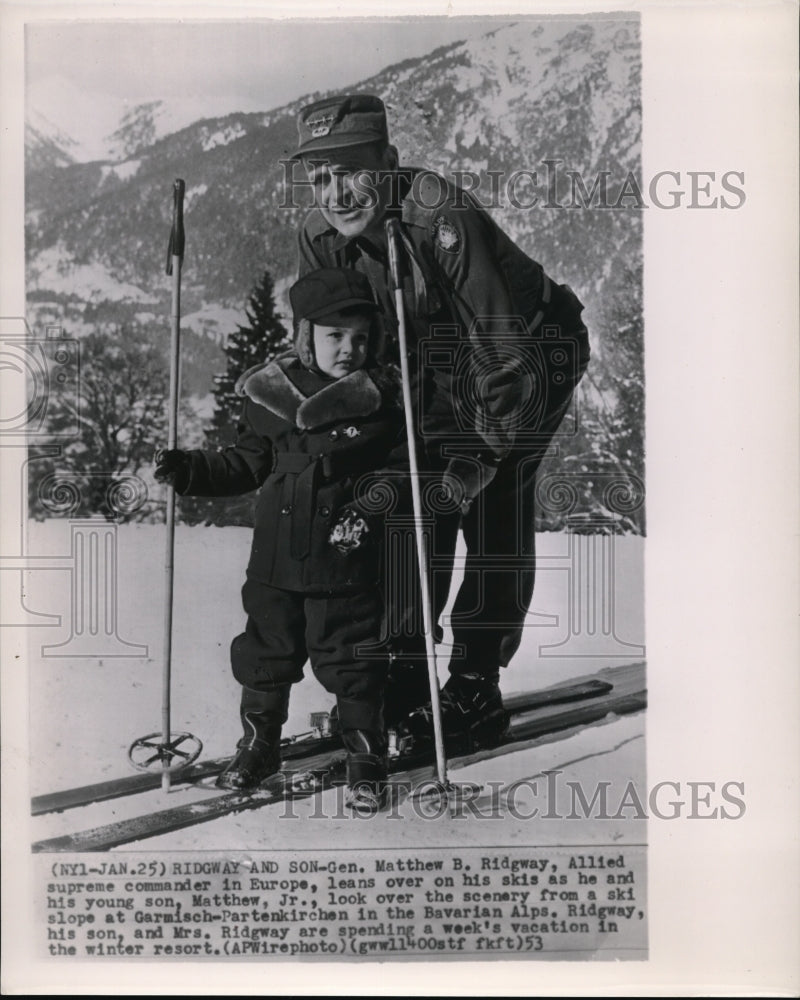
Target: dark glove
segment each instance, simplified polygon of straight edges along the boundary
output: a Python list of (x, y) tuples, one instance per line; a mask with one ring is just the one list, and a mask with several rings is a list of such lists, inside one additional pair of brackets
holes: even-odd
[(179, 449), (160, 449), (156, 452), (154, 476), (157, 482), (168, 484), (179, 493), (183, 492), (188, 486), (191, 475), (191, 462), (187, 453)]
[(481, 377), (479, 385), (480, 398), (489, 415), (496, 418), (504, 417), (513, 411), (520, 409), (526, 404), (532, 393), (532, 382), (530, 374), (513, 365), (498, 367), (489, 371)]
[(365, 542), (370, 529), (364, 517), (355, 508), (345, 507), (341, 512), (329, 535), (328, 542), (342, 553), (346, 554), (362, 546)]
[(474, 500), (479, 494), (494, 479), (497, 470), (495, 465), (485, 464), (477, 459), (471, 460), (457, 457), (450, 460), (442, 476), (442, 488), (451, 499), (455, 505), (461, 509), (462, 513), (466, 513)]

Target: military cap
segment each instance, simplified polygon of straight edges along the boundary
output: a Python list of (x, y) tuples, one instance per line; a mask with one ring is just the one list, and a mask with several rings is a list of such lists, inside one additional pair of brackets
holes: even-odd
[(302, 109), (298, 117), (299, 147), (293, 155), (295, 159), (314, 153), (376, 142), (388, 143), (388, 131), (384, 104), (377, 96), (366, 94), (354, 94), (326, 98)]
[(343, 268), (324, 268), (309, 273), (298, 280), (291, 288), (289, 294), (295, 321), (306, 320), (319, 320), (334, 314), (353, 309), (361, 309), (374, 312), (378, 309), (367, 277), (359, 271)]

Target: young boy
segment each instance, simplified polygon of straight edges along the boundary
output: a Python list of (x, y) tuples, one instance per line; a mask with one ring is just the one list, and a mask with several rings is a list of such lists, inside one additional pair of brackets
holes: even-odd
[(245, 631), (231, 642), (232, 672), (242, 686), (240, 713), (244, 731), (235, 756), (216, 783), (223, 788), (251, 789), (279, 770), (281, 727), (287, 719), (290, 686), (301, 679), (306, 658), (324, 687), (336, 695), (340, 729), (347, 754), (348, 799), (359, 812), (377, 810), (385, 801), (386, 763), (384, 704), (389, 657), (359, 656), (359, 648), (384, 644), (385, 596), (382, 590), (383, 519), (372, 518), (361, 494), (378, 480), (404, 490), (408, 483), (407, 444), (397, 372), (379, 365), (381, 325), (366, 276), (350, 269), (317, 270), (300, 279), (290, 290), (295, 330), (295, 350), (243, 374), (236, 389), (246, 398), (235, 445), (222, 451), (166, 451), (157, 456), (156, 478), (183, 495), (218, 496), (242, 494), (261, 487), (243, 602), (248, 617)]

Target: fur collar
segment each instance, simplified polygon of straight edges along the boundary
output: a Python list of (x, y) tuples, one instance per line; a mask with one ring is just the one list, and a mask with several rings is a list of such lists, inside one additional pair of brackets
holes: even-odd
[(383, 399), (380, 391), (368, 373), (361, 369), (333, 382), (322, 382), (319, 390), (306, 397), (297, 387), (286, 372), (293, 360), (283, 358), (255, 367), (244, 374), (237, 383), (236, 391), (241, 395), (245, 395), (274, 414), (304, 430), (310, 430), (327, 424), (370, 415), (380, 409)]

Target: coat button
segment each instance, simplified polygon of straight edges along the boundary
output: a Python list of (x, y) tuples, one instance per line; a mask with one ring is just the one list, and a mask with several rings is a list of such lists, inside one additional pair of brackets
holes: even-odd
[(283, 506), (281, 510), (281, 515), (289, 515), (292, 511), (292, 504), (288, 504)]
[(329, 438), (334, 441), (338, 439), (339, 435), (338, 431), (335, 429), (330, 431)]
[(321, 516), (325, 517), (329, 516), (330, 512), (330, 508), (328, 506), (324, 505), (319, 507), (318, 512)]

